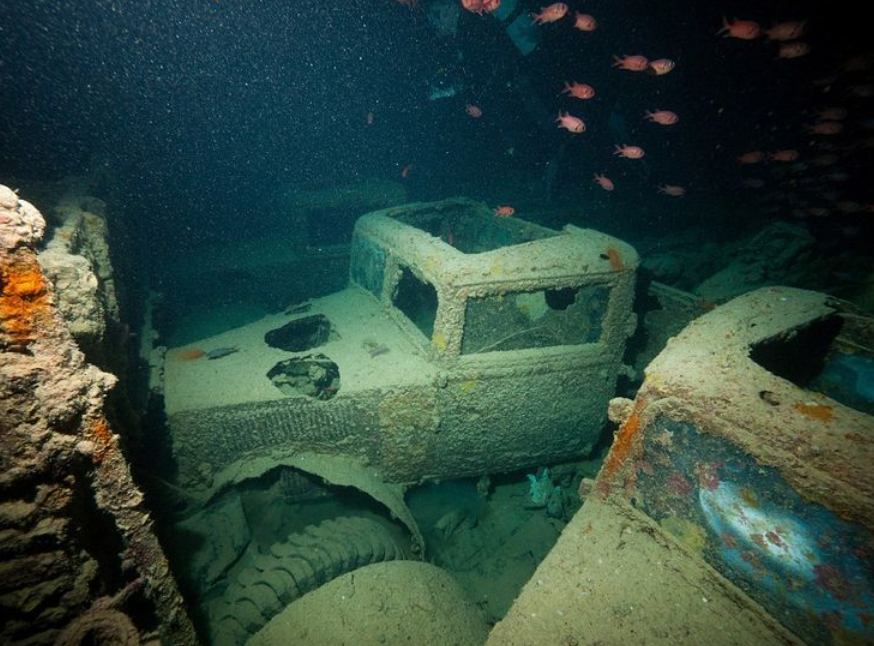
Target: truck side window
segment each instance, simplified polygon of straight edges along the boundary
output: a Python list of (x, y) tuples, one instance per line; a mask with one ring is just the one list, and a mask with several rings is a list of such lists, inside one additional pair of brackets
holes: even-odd
[(573, 288), (551, 289), (527, 292), (512, 292), (469, 299), (467, 303), (461, 354), (514, 350), (562, 345), (575, 345), (598, 342), (602, 329), (602, 320), (606, 312), (609, 298), (609, 288), (598, 285)]
[(381, 298), (386, 262), (386, 253), (372, 241), (364, 236), (358, 236), (353, 243), (351, 250), (351, 277), (354, 282), (370, 292), (377, 300)]
[(422, 331), (426, 338), (430, 339), (432, 335), (436, 318), (437, 306), (438, 302), (436, 289), (429, 283), (420, 279), (406, 267), (401, 267), (401, 276), (392, 298), (393, 305), (399, 310)]

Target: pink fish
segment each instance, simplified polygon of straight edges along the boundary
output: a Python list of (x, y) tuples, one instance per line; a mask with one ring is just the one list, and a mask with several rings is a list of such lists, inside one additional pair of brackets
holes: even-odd
[(567, 14), (568, 10), (567, 4), (561, 2), (557, 2), (545, 7), (541, 7), (541, 14), (532, 13), (531, 16), (533, 20), (536, 24), (542, 24), (555, 22), (561, 19)]
[(614, 183), (608, 178), (602, 174), (595, 174), (593, 181), (606, 191), (613, 191), (615, 187)]
[(500, 5), (500, 0), (461, 0), (462, 7), (468, 11), (481, 15), (484, 13), (490, 13), (496, 10)]
[(737, 20), (730, 22), (723, 16), (723, 27), (717, 33), (717, 35), (721, 34), (726, 38), (735, 38), (745, 40), (753, 40), (759, 37), (762, 32), (760, 25), (754, 21), (744, 20)]
[(645, 154), (643, 149), (637, 146), (621, 145), (616, 145), (614, 153), (615, 154), (628, 159), (639, 159), (643, 158)]
[(650, 121), (665, 126), (676, 124), (679, 120), (678, 115), (671, 111), (657, 110), (653, 112), (647, 111), (645, 117)]
[(566, 93), (575, 98), (586, 100), (595, 97), (595, 90), (589, 85), (576, 82), (572, 84), (565, 82), (565, 87), (562, 93)]
[(784, 43), (780, 45), (778, 52), (778, 57), (785, 59), (792, 59), (804, 56), (810, 52), (810, 45), (804, 42), (798, 41), (793, 41), (795, 42)]
[(500, 205), (493, 210), (494, 215), (501, 217), (510, 217), (515, 214), (515, 210), (512, 206), (504, 205)]
[(664, 58), (651, 61), (649, 64), (650, 71), (656, 75), (663, 75), (672, 71), (676, 64), (673, 60)]
[(574, 27), (579, 30), (585, 32), (591, 32), (597, 29), (598, 24), (596, 20), (593, 16), (576, 12)]
[(823, 135), (833, 135), (841, 133), (844, 127), (842, 123), (838, 121), (821, 121), (811, 126), (807, 126), (807, 128), (811, 133)]
[(775, 24), (769, 29), (765, 33), (769, 40), (784, 41), (794, 40), (801, 37), (804, 33), (805, 29), (805, 21), (792, 21)]
[(658, 191), (659, 193), (675, 197), (679, 197), (684, 195), (686, 193), (686, 189), (683, 187), (675, 185), (663, 185), (658, 187)]
[(747, 165), (754, 164), (762, 162), (765, 158), (765, 154), (761, 151), (753, 151), (742, 154), (738, 158), (739, 163)]
[(637, 72), (641, 72), (647, 70), (650, 62), (642, 55), (635, 55), (620, 57), (614, 55), (613, 67), (618, 67), (625, 70)]
[(556, 121), (559, 122), (559, 128), (563, 128), (574, 134), (585, 132), (586, 128), (585, 124), (582, 119), (571, 115), (566, 112), (562, 115), (560, 111)]

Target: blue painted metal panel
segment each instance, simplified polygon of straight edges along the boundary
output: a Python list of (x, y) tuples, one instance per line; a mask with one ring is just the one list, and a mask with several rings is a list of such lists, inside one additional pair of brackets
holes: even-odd
[(874, 643), (874, 565), (872, 558), (872, 538), (865, 529), (804, 498), (784, 480), (776, 469), (763, 466), (729, 442), (713, 435), (699, 433), (694, 426), (661, 417), (647, 428), (642, 459), (637, 463), (638, 506), (747, 593), (789, 629), (810, 644), (839, 644)]
[(350, 259), (351, 275), (352, 281), (369, 291), (378, 299), (381, 297), (385, 271), (386, 261), (385, 251), (368, 238), (356, 236), (352, 246)]

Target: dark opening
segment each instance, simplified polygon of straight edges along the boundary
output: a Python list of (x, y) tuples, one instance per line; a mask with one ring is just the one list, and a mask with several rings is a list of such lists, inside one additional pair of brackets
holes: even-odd
[(398, 220), (440, 238), (445, 242), (465, 254), (476, 254), (549, 237), (555, 234), (521, 221), (494, 217), (481, 217), (465, 211), (440, 211), (429, 213), (416, 213), (396, 215)]
[(291, 321), (279, 328), (270, 331), (265, 334), (264, 340), (271, 347), (291, 352), (305, 351), (322, 345), (328, 341), (331, 334), (331, 325), (329, 319), (323, 315), (317, 314)]
[(267, 374), (273, 385), (283, 393), (290, 396), (303, 395), (324, 401), (333, 398), (340, 389), (340, 378), (338, 365), (322, 354), (315, 354), (302, 357), (298, 357), (278, 362)]
[(833, 341), (840, 331), (843, 323), (841, 317), (833, 316), (815, 322), (805, 327), (789, 330), (753, 346), (750, 355), (751, 359), (770, 372), (801, 387), (807, 388), (813, 379), (822, 372)]
[(558, 310), (566, 310), (569, 306), (573, 305), (576, 300), (577, 292), (577, 288), (568, 288), (545, 290), (545, 299), (546, 303), (551, 309)]
[(402, 275), (393, 297), (393, 304), (411, 320), (423, 333), (429, 340), (432, 335), (435, 322), (438, 302), (436, 289), (431, 284), (421, 280), (406, 268), (402, 268)]

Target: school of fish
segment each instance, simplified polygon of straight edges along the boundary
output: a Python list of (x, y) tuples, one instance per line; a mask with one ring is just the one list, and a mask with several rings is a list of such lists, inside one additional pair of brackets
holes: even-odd
[[(738, 151), (734, 157), (743, 169), (752, 169), (768, 166), (788, 168), (790, 173), (801, 174), (808, 169), (828, 167), (838, 164), (859, 149), (874, 149), (874, 135), (863, 141), (837, 146), (828, 142), (847, 132), (848, 110), (840, 105), (826, 105), (811, 113), (811, 121), (802, 129), (815, 139), (811, 149), (815, 154), (802, 156), (800, 151), (792, 147)], [(739, 41), (763, 41), (773, 48), (775, 60), (792, 60), (805, 58), (812, 50), (811, 45), (802, 39), (809, 29), (806, 20), (779, 21), (766, 28), (754, 20), (723, 17), (721, 26), (713, 32), (716, 36)], [(577, 30), (588, 38), (602, 27), (594, 15), (572, 10), (568, 3), (554, 2), (529, 15), (532, 24), (546, 30), (546, 38), (562, 29)], [(591, 84), (577, 80), (567, 80), (559, 92), (574, 104), (558, 111), (554, 122), (571, 137), (585, 138), (590, 125), (579, 111), (599, 94)], [(820, 189), (820, 196), (832, 204), (815, 204), (810, 199), (795, 200), (793, 213), (799, 217), (812, 216), (822, 217), (835, 211), (844, 212), (874, 211), (874, 205), (862, 203), (843, 197), (840, 191), (827, 191), (821, 180), (795, 177), (793, 186), (808, 185), (808, 189)], [(623, 73), (663, 76), (673, 72), (678, 64), (671, 58), (650, 58), (642, 52), (613, 55), (612, 67)], [(614, 156), (633, 163), (646, 157), (658, 166), (658, 150), (651, 159), (640, 146), (630, 142), (615, 142)], [(644, 121), (672, 130), (681, 123), (680, 115), (671, 110), (655, 108), (643, 114)], [(845, 75), (860, 73), (867, 76), (874, 68), (874, 57), (862, 55), (848, 58), (839, 72)], [(463, 9), (482, 17), (500, 8), (500, 0), (459, 0)], [(683, 197), (688, 188), (674, 182), (654, 185), (656, 193), (671, 197)], [(874, 83), (857, 83), (846, 88), (845, 95), (866, 98), (874, 97)], [(594, 174), (593, 183), (608, 193), (617, 190), (617, 184), (604, 172)], [(743, 177), (740, 186), (749, 189), (759, 189), (768, 185), (768, 179), (761, 177)], [(832, 183), (846, 181), (849, 175), (838, 168), (824, 177)], [(464, 110), (470, 118), (479, 119), (483, 114), (482, 106), (467, 103)], [(505, 205), (495, 208), (495, 215), (506, 216), (515, 214), (513, 207)], [(839, 81), (838, 74), (815, 82), (826, 88)], [(415, 6), (417, 0), (398, 0), (402, 5)], [(863, 126), (874, 132), (874, 118)], [(403, 174), (406, 178), (413, 165), (407, 165)], [(777, 176), (785, 179), (785, 171), (774, 171)], [(368, 125), (373, 123), (373, 115), (368, 113)], [(750, 56), (757, 55), (751, 48)]]

